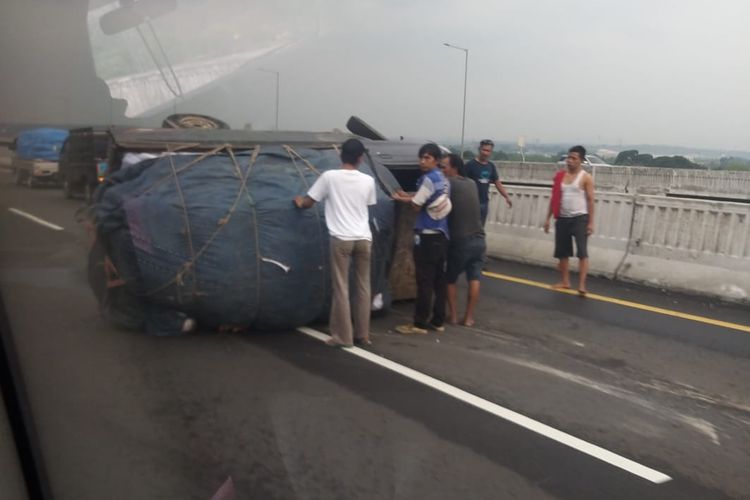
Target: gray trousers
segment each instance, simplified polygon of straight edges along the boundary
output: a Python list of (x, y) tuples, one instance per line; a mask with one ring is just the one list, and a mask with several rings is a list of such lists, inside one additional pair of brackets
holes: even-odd
[[(353, 344), (353, 338), (365, 338), (369, 337), (371, 306), (370, 268), (371, 264), (371, 242), (366, 240), (345, 241), (331, 236), (330, 241), (330, 262), (332, 282), (332, 303), (329, 324), (331, 335), (334, 341), (348, 345)], [(356, 298), (353, 302), (353, 312), (350, 307), (349, 286), (349, 270), (353, 259), (354, 287)]]

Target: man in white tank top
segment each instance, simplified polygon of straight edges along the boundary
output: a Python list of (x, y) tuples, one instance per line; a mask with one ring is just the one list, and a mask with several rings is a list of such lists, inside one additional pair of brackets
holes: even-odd
[(551, 216), (556, 216), (555, 231), (555, 246), (554, 257), (559, 259), (558, 268), (561, 274), (561, 281), (553, 286), (557, 288), (570, 288), (569, 265), (569, 258), (573, 256), (573, 238), (576, 245), (576, 255), (579, 259), (579, 280), (578, 291), (583, 297), (587, 293), (586, 282), (588, 267), (587, 239), (593, 232), (594, 210), (594, 186), (592, 177), (581, 166), (587, 152), (583, 146), (574, 146), (569, 150), (566, 162), (567, 171), (556, 176), (547, 216), (544, 226), (545, 232), (549, 232)]

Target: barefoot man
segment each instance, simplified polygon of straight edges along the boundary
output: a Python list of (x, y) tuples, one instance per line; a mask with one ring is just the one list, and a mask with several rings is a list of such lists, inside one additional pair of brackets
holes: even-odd
[(465, 273), (468, 289), (465, 313), (461, 324), (465, 326), (474, 326), (474, 312), (479, 298), (481, 273), (485, 258), (486, 248), (485, 236), (480, 215), (480, 204), (478, 194), (473, 181), (467, 178), (464, 163), (458, 155), (451, 154), (441, 160), (441, 167), (451, 186), (450, 193), (452, 210), (448, 217), (449, 229), (451, 239), (449, 244), (446, 276), (447, 284), (448, 321), (454, 325), (457, 321), (457, 281), (460, 275)]
[(569, 258), (573, 256), (573, 239), (575, 239), (576, 255), (579, 259), (579, 278), (578, 291), (583, 297), (587, 293), (586, 280), (589, 266), (587, 248), (588, 237), (593, 233), (594, 209), (594, 185), (592, 177), (581, 167), (586, 154), (585, 148), (579, 145), (569, 149), (566, 161), (566, 169), (561, 171), (555, 176), (551, 198), (547, 216), (544, 226), (544, 232), (549, 233), (551, 216), (555, 215), (555, 244), (554, 257), (559, 259), (558, 268), (561, 274), (561, 281), (553, 287), (570, 289)]

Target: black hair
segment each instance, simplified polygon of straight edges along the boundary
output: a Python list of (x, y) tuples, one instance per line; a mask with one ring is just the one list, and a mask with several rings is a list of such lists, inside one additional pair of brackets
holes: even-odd
[(461, 177), (466, 177), (466, 168), (464, 163), (460, 156), (456, 154), (452, 153), (446, 156), (451, 167), (455, 169)]
[(488, 139), (485, 139), (480, 141), (480, 147), (488, 145), (494, 148), (494, 143), (492, 140)]
[(341, 147), (340, 157), (343, 164), (356, 165), (361, 156), (365, 153), (365, 147), (361, 141), (355, 138), (351, 138), (344, 142)]
[(572, 147), (567, 151), (570, 153), (578, 153), (581, 160), (585, 160), (587, 150), (581, 145), (577, 145)]
[(442, 158), (442, 152), (440, 148), (437, 144), (433, 143), (427, 143), (420, 147), (418, 154), (419, 159), (426, 154), (432, 156), (434, 159), (439, 160)]

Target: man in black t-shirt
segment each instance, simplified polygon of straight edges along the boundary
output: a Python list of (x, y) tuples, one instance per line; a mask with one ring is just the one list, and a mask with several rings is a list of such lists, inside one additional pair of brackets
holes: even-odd
[(471, 179), (476, 183), (479, 196), (482, 226), (484, 227), (488, 213), (489, 193), (489, 188), (490, 184), (494, 184), (505, 200), (508, 208), (512, 208), (512, 203), (503, 184), (499, 180), (495, 166), (490, 160), (494, 146), (493, 140), (481, 140), (477, 157), (466, 164), (467, 177)]

